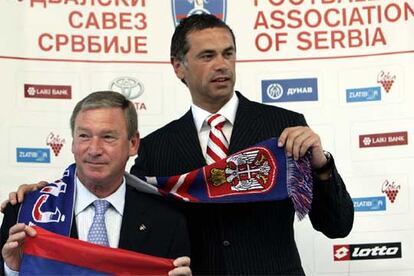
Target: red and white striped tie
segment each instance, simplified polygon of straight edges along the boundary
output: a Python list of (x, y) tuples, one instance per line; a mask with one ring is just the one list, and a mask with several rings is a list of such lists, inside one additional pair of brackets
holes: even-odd
[(222, 129), (226, 121), (225, 117), (219, 114), (212, 114), (207, 118), (207, 122), (211, 127), (207, 144), (207, 149), (206, 160), (207, 164), (211, 164), (224, 158), (227, 156), (228, 146), (228, 142), (225, 136), (222, 131)]

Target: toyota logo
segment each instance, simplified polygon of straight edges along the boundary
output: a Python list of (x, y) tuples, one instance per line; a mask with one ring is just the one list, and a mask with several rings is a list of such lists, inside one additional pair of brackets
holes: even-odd
[(109, 88), (111, 90), (120, 93), (130, 100), (134, 99), (142, 95), (144, 91), (144, 85), (138, 80), (134, 78), (130, 77), (119, 77), (112, 81)]

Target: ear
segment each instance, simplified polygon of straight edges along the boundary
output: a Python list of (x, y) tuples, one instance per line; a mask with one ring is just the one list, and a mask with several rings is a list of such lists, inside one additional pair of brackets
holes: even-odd
[(71, 151), (74, 155), (74, 150), (75, 152), (74, 147), (75, 147), (74, 144), (74, 138), (72, 135), (72, 142), (71, 147)]
[(129, 156), (133, 156), (137, 154), (140, 142), (140, 136), (138, 131), (129, 141), (130, 146), (129, 149)]
[(184, 79), (184, 66), (182, 62), (178, 58), (172, 57), (171, 58), (171, 63), (173, 67), (175, 73), (178, 79), (182, 80)]

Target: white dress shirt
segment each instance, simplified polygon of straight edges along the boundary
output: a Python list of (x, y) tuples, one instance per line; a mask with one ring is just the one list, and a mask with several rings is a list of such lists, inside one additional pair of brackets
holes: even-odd
[[(206, 157), (207, 146), (210, 128), (206, 121), (207, 117), (213, 113), (211, 113), (193, 104), (191, 106), (194, 121), (198, 134), (200, 145), (205, 159)], [(231, 136), (236, 115), (237, 108), (239, 103), (239, 99), (234, 92), (232, 98), (215, 114), (220, 114), (226, 118), (226, 121), (222, 129), (223, 133), (225, 136), (229, 144)]]
[(119, 243), (120, 232), (125, 202), (125, 197), (126, 189), (125, 178), (119, 188), (112, 194), (105, 198), (98, 198), (83, 185), (77, 177), (76, 179), (76, 189), (74, 213), (78, 232), (79, 240), (87, 241), (88, 232), (90, 227), (92, 224), (95, 212), (92, 203), (98, 199), (106, 200), (111, 204), (105, 214), (105, 222), (107, 230), (108, 240), (110, 247), (117, 248)]
[[(76, 176), (75, 202), (74, 213), (77, 227), (79, 240), (87, 241), (88, 232), (91, 225), (92, 225), (93, 219), (95, 213), (92, 204), (97, 199), (107, 200), (110, 204), (110, 205), (105, 214), (105, 222), (107, 230), (108, 240), (110, 247), (117, 248), (119, 243), (121, 225), (125, 202), (126, 187), (125, 178), (119, 188), (111, 195), (105, 198), (99, 198), (92, 194), (82, 183)], [(6, 276), (15, 276), (19, 275), (19, 271), (11, 270), (4, 261), (4, 271)]]

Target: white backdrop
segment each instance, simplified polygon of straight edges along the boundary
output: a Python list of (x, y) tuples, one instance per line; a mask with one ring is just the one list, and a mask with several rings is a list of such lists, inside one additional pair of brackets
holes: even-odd
[[(313, 230), (308, 220), (296, 223), (296, 236), (306, 275), (414, 275), (414, 185), (412, 165), (414, 160), (413, 136), (414, 130), (414, 98), (411, 79), (414, 75), (414, 1), (314, 0), (232, 0), (224, 1), (158, 0), (5, 0), (0, 3), (1, 22), (0, 29), (0, 78), (2, 86), (0, 153), (0, 198), (5, 199), (19, 184), (56, 179), (73, 159), (70, 150), (71, 138), (68, 120), (75, 103), (92, 91), (113, 89), (130, 95), (138, 110), (141, 137), (181, 115), (189, 108), (190, 98), (186, 87), (177, 80), (169, 63), (169, 45), (174, 26), (174, 16), (184, 15), (192, 8), (203, 8), (220, 15), (234, 30), (237, 40), (237, 89), (250, 99), (299, 111), (305, 115), (309, 125), (321, 135), (324, 148), (333, 153), (339, 170), (354, 200), (356, 211), (353, 232), (345, 239), (331, 240)], [(129, 90), (125, 83), (136, 85)]]

